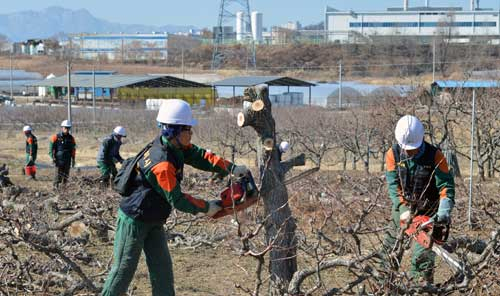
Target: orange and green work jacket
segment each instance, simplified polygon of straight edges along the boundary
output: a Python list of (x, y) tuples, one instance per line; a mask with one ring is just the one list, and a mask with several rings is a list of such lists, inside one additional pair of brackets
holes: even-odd
[(448, 168), (447, 162), (443, 154), (439, 149), (424, 141), (417, 154), (413, 157), (409, 157), (403, 153), (401, 155), (401, 150), (398, 145), (394, 145), (386, 154), (386, 177), (388, 185), (389, 196), (393, 202), (393, 207), (397, 209), (400, 204), (415, 209), (417, 215), (422, 215), (433, 216), (437, 211), (439, 205), (440, 199), (448, 198), (454, 201), (455, 191), (455, 186), (453, 177)]
[(25, 136), (27, 136), (26, 141), (26, 153), (27, 157), (31, 156), (34, 163), (36, 161), (37, 155), (38, 146), (37, 141), (37, 137), (30, 133)]
[(50, 138), (49, 147), (49, 154), (53, 161), (59, 166), (70, 163), (70, 161), (75, 159), (76, 151), (76, 143), (74, 137), (70, 134), (64, 134), (61, 132), (55, 135)]
[(173, 207), (183, 212), (194, 214), (208, 212), (208, 203), (204, 200), (195, 198), (188, 194), (181, 191), (181, 182), (183, 178), (184, 163), (201, 170), (218, 173), (224, 176), (230, 172), (234, 165), (228, 161), (195, 145), (191, 145), (182, 149), (177, 148), (164, 137), (157, 137), (154, 141), (152, 147), (144, 153), (144, 156), (139, 159), (137, 166), (139, 173), (132, 187), (132, 193), (121, 200), (120, 209), (127, 215), (135, 219), (145, 222), (160, 222), (167, 219)]

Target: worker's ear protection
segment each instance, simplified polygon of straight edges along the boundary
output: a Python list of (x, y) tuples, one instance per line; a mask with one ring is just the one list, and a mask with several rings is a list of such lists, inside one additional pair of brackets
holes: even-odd
[(164, 136), (169, 140), (176, 137), (180, 134), (182, 130), (182, 126), (180, 125), (171, 125), (159, 123), (159, 125), (161, 128), (161, 132), (162, 136)]

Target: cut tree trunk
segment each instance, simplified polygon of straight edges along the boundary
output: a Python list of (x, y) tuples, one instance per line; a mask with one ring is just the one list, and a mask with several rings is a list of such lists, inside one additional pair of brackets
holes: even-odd
[(246, 89), (242, 112), (238, 113), (238, 123), (239, 127), (251, 126), (257, 132), (261, 149), (258, 153), (258, 160), (261, 184), (260, 195), (264, 205), (265, 217), (269, 217), (265, 220), (265, 236), (267, 244), (272, 246), (269, 257), (270, 284), (268, 295), (282, 295), (286, 293), (288, 285), (297, 269), (296, 250), (296, 240), (295, 236), (296, 226), (288, 201), (288, 194), (284, 182), (285, 174), (291, 163), (280, 163), (280, 156), (276, 144), (275, 122), (272, 114), (271, 103), (268, 97), (268, 87), (262, 86), (251, 87)]

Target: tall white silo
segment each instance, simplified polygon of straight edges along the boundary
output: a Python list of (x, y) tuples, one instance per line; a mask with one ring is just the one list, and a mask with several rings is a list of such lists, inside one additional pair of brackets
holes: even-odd
[(253, 40), (259, 43), (262, 41), (263, 31), (263, 14), (259, 12), (255, 11), (251, 13), (251, 17), (252, 33)]
[(245, 28), (244, 13), (243, 11), (238, 11), (236, 14), (236, 40), (238, 41), (242, 41), (246, 32)]

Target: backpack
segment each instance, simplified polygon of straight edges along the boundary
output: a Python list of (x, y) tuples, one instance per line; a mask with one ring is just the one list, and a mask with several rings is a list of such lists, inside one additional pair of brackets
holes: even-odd
[(113, 181), (113, 189), (121, 195), (124, 196), (128, 196), (131, 194), (133, 187), (133, 183), (137, 176), (138, 171), (136, 167), (139, 160), (144, 154), (148, 150), (150, 149), (154, 142), (151, 142), (138, 153), (135, 157), (131, 157), (124, 160), (120, 169), (115, 177)]

